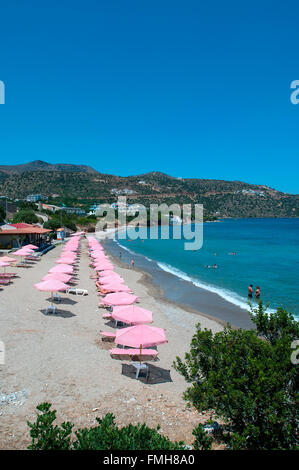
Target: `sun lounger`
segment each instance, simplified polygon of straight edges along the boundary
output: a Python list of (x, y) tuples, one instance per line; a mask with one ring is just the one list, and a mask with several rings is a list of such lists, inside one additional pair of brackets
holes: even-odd
[(102, 340), (106, 339), (106, 340), (110, 341), (114, 341), (116, 335), (117, 334), (113, 332), (109, 332), (101, 331), (100, 333), (102, 337)]
[(46, 309), (46, 313), (47, 315), (51, 313), (56, 314), (57, 310), (56, 306), (48, 306)]
[(54, 301), (61, 302), (61, 296), (59, 294), (55, 293), (54, 293), (53, 297)]
[(3, 285), (8, 285), (10, 282), (10, 280), (8, 279), (0, 279), (0, 284)]
[(111, 319), (112, 317), (113, 316), (109, 313), (104, 313), (102, 317), (104, 319)]
[(139, 374), (141, 370), (145, 370), (146, 376), (146, 380), (148, 377), (149, 369), (148, 365), (143, 363), (138, 362), (134, 362), (131, 364), (135, 367), (136, 371), (136, 380), (139, 376)]
[(83, 295), (81, 296), (88, 295), (88, 290), (84, 289), (76, 288), (73, 287), (66, 290), (67, 293), (73, 293), (77, 295)]
[[(109, 351), (111, 355), (111, 356), (115, 356), (122, 357), (129, 356), (130, 358), (135, 357), (141, 358), (140, 357), (140, 349), (128, 348), (129, 349), (119, 348), (114, 348)], [(158, 355), (158, 351), (153, 349), (142, 349), (141, 353), (141, 357), (144, 358), (144, 357), (148, 358), (152, 356), (155, 357)]]
[(0, 273), (0, 279), (9, 279), (14, 277), (18, 275), (15, 273)]

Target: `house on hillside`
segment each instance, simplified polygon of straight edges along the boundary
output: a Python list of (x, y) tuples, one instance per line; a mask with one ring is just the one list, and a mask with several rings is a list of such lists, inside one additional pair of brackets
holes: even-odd
[(55, 205), (42, 203), (43, 202), (39, 201), (39, 210), (46, 210), (50, 211), (54, 213), (56, 211), (60, 210), (60, 207)]
[(46, 200), (47, 200), (47, 197), (43, 195), (39, 194), (31, 194), (26, 197), (26, 201), (29, 202), (33, 202), (35, 203), (39, 201)]
[(62, 210), (66, 213), (69, 214), (75, 214), (80, 216), (84, 216), (86, 215), (86, 211), (79, 207), (64, 207), (59, 209)]

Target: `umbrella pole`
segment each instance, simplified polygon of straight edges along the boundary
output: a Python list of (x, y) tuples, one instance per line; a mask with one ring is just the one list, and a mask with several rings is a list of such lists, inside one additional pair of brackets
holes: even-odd
[(142, 351), (142, 346), (140, 343), (140, 363), (141, 365)]

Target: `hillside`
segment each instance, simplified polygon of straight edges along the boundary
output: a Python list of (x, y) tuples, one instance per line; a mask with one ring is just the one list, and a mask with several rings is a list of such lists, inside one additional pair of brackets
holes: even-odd
[(88, 166), (83, 165), (65, 164), (51, 164), (44, 162), (40, 160), (34, 161), (26, 164), (14, 165), (0, 165), (0, 173), (3, 173), (7, 175), (17, 174), (21, 174), (25, 172), (47, 171), (45, 172), (54, 171), (64, 172), (85, 173), (95, 174), (98, 172), (92, 168)]
[(10, 166), (0, 166), (0, 195), (12, 198), (23, 198), (32, 193), (41, 193), (51, 198), (53, 194), (57, 195), (61, 198), (69, 197), (74, 203), (85, 204), (95, 202), (112, 202), (116, 200), (118, 195), (126, 195), (129, 203), (142, 203), (147, 206), (151, 203), (203, 203), (206, 213), (216, 214), (222, 217), (299, 217), (299, 195), (291, 195), (280, 192), (266, 186), (249, 184), (238, 181), (232, 181), (197, 179), (187, 179), (175, 178), (159, 172), (153, 172), (145, 174), (125, 177), (103, 174), (83, 165), (76, 165), (62, 164), (52, 165), (38, 161), (26, 165)]

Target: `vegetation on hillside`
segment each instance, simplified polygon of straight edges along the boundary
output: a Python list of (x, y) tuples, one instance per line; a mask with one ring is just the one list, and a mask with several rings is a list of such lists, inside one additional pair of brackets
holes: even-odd
[(218, 215), (222, 217), (299, 217), (299, 195), (289, 195), (261, 185), (253, 185), (237, 181), (229, 181), (198, 179), (184, 179), (176, 178), (157, 172), (134, 176), (122, 177), (98, 173), (94, 170), (88, 171), (84, 167), (72, 165), (63, 167), (55, 166), (48, 170), (48, 163), (44, 168), (39, 161), (32, 172), (32, 164), (23, 172), (10, 169), (8, 173), (0, 172), (2, 176), (1, 194), (15, 198), (24, 198), (30, 193), (40, 193), (48, 196), (51, 203), (63, 202), (67, 205), (81, 205), (87, 209), (91, 202), (104, 203), (111, 203), (116, 201), (118, 195), (110, 191), (115, 190), (127, 196), (127, 203), (141, 203), (147, 207), (152, 203), (203, 204), (206, 215)]

